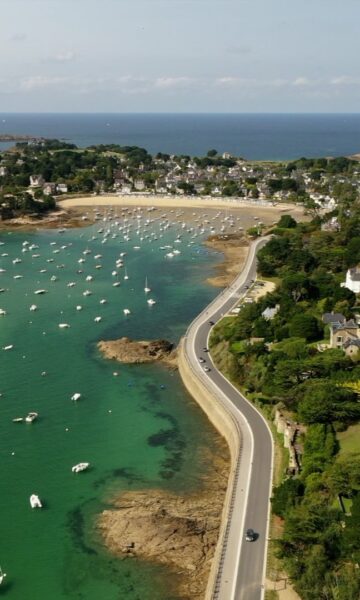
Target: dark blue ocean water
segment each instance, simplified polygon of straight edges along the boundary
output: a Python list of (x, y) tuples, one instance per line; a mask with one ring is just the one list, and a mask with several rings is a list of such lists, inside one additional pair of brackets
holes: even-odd
[[(151, 153), (162, 152), (180, 154), (201, 155), (214, 148), (221, 152), (227, 151), (237, 156), (242, 156), (249, 159), (268, 160), (294, 159), (304, 156), (308, 157), (349, 155), (360, 151), (360, 114), (49, 114), (8, 114), (0, 113), (0, 133), (26, 134), (56, 138), (66, 139), (84, 147), (92, 144), (111, 143), (143, 146)], [(0, 149), (8, 146), (4, 144), (0, 144)]]

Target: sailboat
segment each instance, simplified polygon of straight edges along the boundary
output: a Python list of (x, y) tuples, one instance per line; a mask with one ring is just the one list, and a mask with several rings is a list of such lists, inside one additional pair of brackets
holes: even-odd
[(148, 287), (148, 283), (147, 276), (145, 280), (145, 285), (144, 289), (145, 293), (148, 293), (152, 290), (150, 289), (152, 288)]
[(128, 273), (127, 275), (127, 270), (125, 267), (125, 271), (124, 280), (128, 280), (129, 278)]
[(1, 566), (0, 568), (0, 586), (3, 582), (5, 577), (6, 577), (6, 573), (3, 572)]

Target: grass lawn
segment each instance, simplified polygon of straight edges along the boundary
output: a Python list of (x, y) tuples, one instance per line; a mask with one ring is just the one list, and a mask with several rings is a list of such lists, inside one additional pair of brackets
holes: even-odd
[(360, 452), (360, 423), (350, 426), (346, 431), (337, 433), (337, 438), (339, 442), (340, 446), (340, 454), (344, 454), (356, 452)]

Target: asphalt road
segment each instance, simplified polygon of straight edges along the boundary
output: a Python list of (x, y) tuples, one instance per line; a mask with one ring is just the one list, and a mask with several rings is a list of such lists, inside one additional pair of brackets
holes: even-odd
[[(268, 241), (266, 239), (255, 242), (251, 247), (245, 267), (237, 279), (210, 304), (189, 327), (185, 340), (185, 354), (193, 370), (209, 390), (231, 415), (239, 431), (242, 446), (235, 474), (235, 482), (216, 585), (213, 598), (217, 600), (261, 600), (264, 596), (264, 583), (266, 566), (268, 527), (272, 474), (273, 448), (272, 437), (266, 421), (254, 407), (214, 366), (208, 353), (203, 350), (208, 347), (208, 341), (212, 326), (209, 321), (216, 323), (238, 302), (241, 295), (246, 293), (244, 287), (256, 279), (256, 251)], [(245, 541), (245, 530), (251, 527), (256, 533), (256, 540), (252, 542)], [(200, 357), (204, 359), (205, 363), (198, 362)], [(210, 370), (206, 372), (203, 368), (207, 366)]]

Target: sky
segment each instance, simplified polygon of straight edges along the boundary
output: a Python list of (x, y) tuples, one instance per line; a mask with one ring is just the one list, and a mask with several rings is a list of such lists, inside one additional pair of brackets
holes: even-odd
[(0, 112), (351, 112), (358, 112), (360, 105), (359, 33), (360, 13), (360, 0), (64, 0), (0, 0)]

